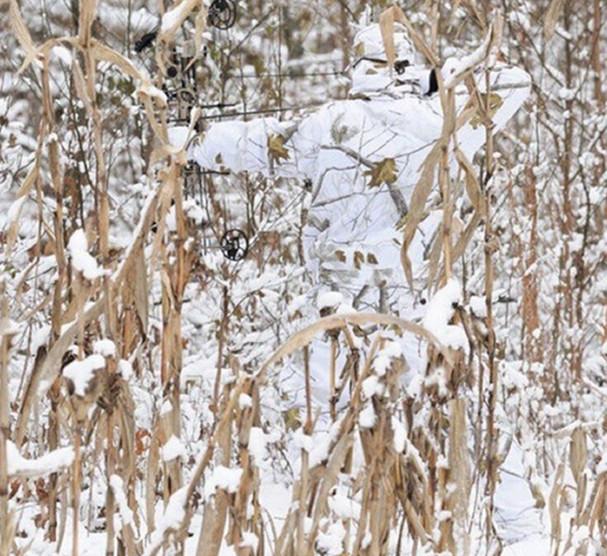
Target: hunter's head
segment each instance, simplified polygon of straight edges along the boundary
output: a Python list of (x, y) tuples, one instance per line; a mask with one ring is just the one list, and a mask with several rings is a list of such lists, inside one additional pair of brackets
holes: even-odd
[(403, 85), (413, 83), (410, 78), (419, 56), (414, 47), (404, 26), (395, 22), (393, 35), (394, 39), (395, 62), (393, 68), (389, 67), (384, 38), (379, 24), (373, 24), (363, 28), (354, 37), (354, 57), (351, 74), (352, 82), (352, 94), (388, 91), (395, 88), (402, 88)]

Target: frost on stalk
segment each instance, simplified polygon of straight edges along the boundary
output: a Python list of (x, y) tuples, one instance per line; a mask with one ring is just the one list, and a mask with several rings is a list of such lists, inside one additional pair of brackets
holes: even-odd
[(259, 538), (254, 533), (250, 532), (242, 532), (242, 540), (240, 544), (240, 548), (251, 548), (253, 553), (256, 553), (259, 542)]
[(377, 376), (371, 375), (362, 382), (362, 388), (363, 394), (365, 399), (368, 399), (381, 392), (382, 389)]
[(486, 303), (484, 298), (480, 296), (471, 296), (469, 304), (470, 308), (473, 314), (479, 318), (487, 318), (487, 310)]
[(7, 464), (9, 476), (30, 477), (38, 477), (59, 471), (71, 465), (74, 459), (74, 451), (72, 447), (68, 447), (62, 448), (52, 451), (45, 455), (35, 459), (27, 459), (22, 456), (14, 443), (7, 440)]
[(346, 533), (345, 529), (342, 523), (339, 521), (330, 525), (326, 533), (320, 531), (316, 542), (317, 549), (320, 553), (332, 556), (340, 556), (343, 552), (343, 540)]
[(252, 397), (245, 393), (241, 393), (239, 397), (239, 407), (242, 409), (250, 408), (253, 406)]
[(71, 381), (74, 394), (78, 396), (84, 396), (90, 383), (96, 372), (105, 367), (106, 363), (103, 356), (96, 353), (82, 360), (74, 361), (66, 366), (63, 370), (63, 376)]
[(104, 357), (115, 357), (116, 353), (116, 347), (113, 341), (109, 339), (101, 339), (94, 342), (93, 349), (94, 353), (100, 354)]
[(394, 448), (397, 453), (402, 453), (404, 452), (407, 439), (405, 426), (400, 420), (393, 416), (391, 420), (393, 431), (393, 444)]
[(331, 495), (328, 499), (328, 505), (332, 512), (341, 519), (346, 520), (358, 520), (360, 517), (361, 509), (361, 505), (350, 497), (347, 492), (343, 487), (338, 487)]
[(359, 418), (359, 424), (360, 428), (365, 429), (370, 429), (375, 425), (377, 418), (373, 407), (373, 403), (368, 402), (360, 413)]
[(449, 324), (454, 315), (456, 307), (462, 303), (462, 291), (459, 283), (456, 279), (451, 278), (444, 287), (437, 291), (428, 306), (427, 312), (423, 320), (424, 327), (430, 332), (436, 336), (440, 343), (447, 347), (467, 351), (469, 347), (467, 338), (464, 330), (461, 326)]
[(185, 508), (187, 500), (187, 487), (183, 487), (172, 494), (166, 507), (165, 511), (156, 528), (152, 534), (150, 543), (144, 552), (144, 556), (150, 556), (156, 552), (163, 542), (165, 534), (170, 531), (179, 529), (185, 517)]
[(173, 434), (166, 443), (162, 446), (161, 451), (161, 457), (164, 462), (169, 462), (174, 460), (179, 457), (183, 458), (186, 456), (186, 452), (185, 448), (180, 439)]
[(394, 360), (402, 356), (402, 347), (397, 341), (389, 341), (374, 359), (373, 368), (376, 374), (381, 377), (387, 373)]
[(259, 467), (262, 463), (265, 457), (266, 451), (266, 442), (265, 435), (262, 429), (258, 427), (252, 427), (250, 431), (249, 442), (248, 447), (254, 462)]
[(214, 469), (212, 474), (205, 484), (205, 496), (207, 499), (214, 494), (216, 489), (221, 489), (226, 491), (231, 494), (235, 493), (238, 489), (243, 471), (241, 468), (230, 468), (219, 465)]
[(117, 503), (121, 520), (124, 527), (133, 523), (133, 512), (129, 506), (127, 500), (124, 490), (124, 481), (117, 475), (113, 474), (110, 478), (110, 485)]
[(343, 301), (343, 296), (341, 293), (333, 291), (329, 291), (319, 295), (317, 301), (317, 308), (321, 311), (334, 308), (340, 305)]
[(68, 249), (74, 270), (81, 272), (84, 277), (88, 280), (93, 280), (103, 276), (106, 272), (97, 264), (97, 260), (88, 253), (88, 243), (84, 231), (80, 229), (73, 232), (68, 243)]

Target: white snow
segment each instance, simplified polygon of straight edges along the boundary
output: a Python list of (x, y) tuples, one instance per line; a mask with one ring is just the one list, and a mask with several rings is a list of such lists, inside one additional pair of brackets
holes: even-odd
[(186, 215), (189, 219), (193, 220), (196, 225), (202, 225), (205, 219), (205, 214), (203, 210), (194, 199), (185, 199), (183, 205), (184, 211)]
[(97, 260), (88, 253), (88, 245), (85, 233), (82, 229), (77, 229), (72, 234), (68, 243), (68, 251), (71, 257), (73, 267), (76, 271), (81, 272), (84, 277), (88, 280), (93, 280), (103, 276), (107, 273), (98, 265)]
[(377, 395), (381, 396), (384, 392), (385, 388), (376, 375), (371, 375), (362, 382), (362, 389), (365, 400)]
[(266, 440), (265, 435), (262, 429), (258, 427), (252, 427), (250, 431), (248, 448), (253, 458), (253, 460), (258, 467), (261, 466), (266, 454)]
[(251, 408), (253, 404), (251, 396), (245, 393), (241, 393), (239, 396), (239, 405), (241, 409)]
[(323, 293), (318, 296), (317, 303), (317, 308), (320, 310), (326, 308), (331, 308), (336, 307), (341, 304), (343, 300), (343, 296), (341, 293), (333, 291), (329, 291)]
[(310, 467), (314, 467), (327, 461), (332, 437), (331, 433), (319, 432), (314, 435), (310, 452), (309, 463)]
[(187, 16), (192, 7), (192, 3), (191, 0), (182, 0), (182, 2), (178, 4), (164, 14), (162, 18), (160, 30), (161, 34), (169, 33), (175, 31), (181, 24)]
[(243, 471), (241, 468), (230, 468), (220, 465), (213, 470), (211, 475), (205, 484), (204, 489), (206, 497), (207, 498), (213, 494), (217, 488), (225, 490), (229, 493), (235, 493), (238, 489)]
[(449, 324), (454, 315), (456, 306), (462, 303), (463, 296), (460, 284), (455, 278), (451, 278), (443, 288), (439, 289), (433, 297), (428, 305), (426, 314), (423, 320), (423, 326), (429, 331), (434, 334), (441, 343), (445, 346), (466, 351), (469, 346), (467, 338), (463, 327)]
[(162, 446), (161, 451), (161, 457), (164, 462), (169, 462), (174, 460), (178, 458), (178, 457), (185, 458), (186, 454), (185, 448), (180, 439), (175, 436), (176, 435), (171, 435), (168, 441)]
[(484, 298), (480, 296), (471, 296), (469, 306), (472, 312), (476, 317), (481, 318), (486, 318), (487, 314), (487, 310), (486, 303)]
[(186, 146), (190, 135), (189, 131), (189, 127), (185, 126), (175, 126), (168, 128), (168, 140), (171, 145), (176, 148), (180, 149), (184, 149)]
[(391, 420), (392, 427), (393, 431), (393, 444), (394, 448), (397, 453), (403, 453), (405, 448), (406, 441), (407, 439), (405, 426), (400, 420), (393, 416)]
[(32, 341), (31, 339), (32, 346), (31, 348), (33, 353), (36, 353), (40, 347), (47, 344), (50, 335), (51, 329), (51, 325), (45, 325), (35, 330), (32, 334)]
[(116, 356), (116, 347), (113, 341), (109, 339), (100, 339), (95, 341), (93, 345), (93, 352), (99, 354), (107, 358)]
[(151, 536), (150, 543), (144, 552), (144, 556), (151, 556), (162, 544), (165, 532), (179, 528), (185, 517), (185, 510), (187, 491), (187, 487), (183, 487), (172, 494), (167, 505), (163, 516), (159, 521), (156, 528)]
[(255, 534), (251, 532), (246, 531), (242, 533), (242, 540), (240, 544), (240, 548), (247, 548), (247, 547), (252, 549), (253, 553), (256, 553), (259, 542), (259, 538)]
[(340, 556), (343, 552), (343, 541), (346, 531), (341, 521), (337, 521), (329, 526), (327, 532), (319, 531), (318, 537), (316, 542), (317, 550), (322, 554), (329, 556)]
[(106, 364), (104, 357), (99, 354), (92, 354), (84, 359), (74, 361), (66, 366), (63, 370), (63, 376), (71, 380), (74, 386), (74, 393), (79, 396), (84, 396), (89, 383), (97, 371), (104, 368)]
[(7, 450), (7, 467), (9, 476), (37, 477), (60, 471), (62, 469), (70, 466), (73, 462), (75, 454), (72, 447), (64, 447), (50, 452), (38, 458), (32, 459), (28, 459), (23, 457), (16, 446), (12, 441), (8, 440), (6, 444)]
[(293, 439), (295, 447), (304, 450), (309, 453), (311, 452), (314, 444), (311, 436), (304, 434), (303, 430), (304, 429), (300, 428), (295, 431)]
[(361, 512), (361, 505), (346, 494), (339, 491), (329, 497), (328, 504), (330, 508), (339, 518), (344, 520), (351, 519), (358, 520)]
[(379, 353), (375, 358), (373, 365), (374, 370), (379, 377), (384, 376), (391, 366), (393, 359), (400, 357), (402, 354), (402, 347), (397, 341), (389, 341)]
[(112, 474), (109, 481), (115, 498), (118, 505), (120, 517), (123, 527), (133, 523), (133, 512), (129, 506), (127, 500), (124, 490), (124, 481), (118, 475)]
[(124, 379), (124, 380), (128, 381), (133, 374), (133, 368), (130, 362), (124, 359), (120, 359), (118, 363), (118, 370)]
[(372, 428), (376, 423), (377, 417), (374, 410), (373, 405), (370, 401), (365, 406), (359, 415), (359, 424), (360, 428), (365, 429)]

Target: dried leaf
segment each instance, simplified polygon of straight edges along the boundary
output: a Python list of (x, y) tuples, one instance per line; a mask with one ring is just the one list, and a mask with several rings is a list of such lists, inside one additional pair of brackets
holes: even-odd
[(374, 264), (374, 265), (378, 264), (378, 262), (377, 258), (374, 253), (368, 252), (367, 255), (367, 262), (370, 264)]
[(300, 428), (302, 425), (300, 417), (300, 413), (298, 408), (291, 408), (283, 412), (283, 420), (285, 424), (286, 429), (289, 430), (294, 431)]
[(89, 45), (91, 38), (91, 29), (95, 16), (97, 0), (82, 0), (79, 5), (79, 40), (81, 45)]
[(17, 235), (19, 226), (19, 219), (24, 203), (39, 175), (39, 158), (36, 156), (35, 163), (28, 173), (17, 193), (17, 199), (14, 201), (9, 210), (9, 215), (8, 228), (6, 238), (6, 246), (7, 254), (11, 250)]
[(473, 167), (471, 163), (463, 151), (457, 146), (455, 146), (455, 156), (460, 166), (464, 172), (466, 192), (473, 207), (479, 214), (484, 215), (484, 210), (483, 195), (481, 189), (481, 187)]
[[(165, 14), (162, 21), (160, 32), (158, 36), (159, 40), (170, 44), (174, 39), (175, 35), (183, 23), (196, 8), (203, 5), (201, 0), (183, 0), (175, 3), (170, 8)], [(196, 31), (198, 35), (200, 23), (196, 20)], [(206, 10), (202, 10), (206, 15)]]
[(382, 183), (391, 184), (397, 180), (396, 165), (394, 158), (386, 158), (377, 163), (369, 170), (364, 173), (365, 176), (370, 176), (369, 187), (379, 187)]
[(563, 10), (565, 4), (565, 0), (552, 0), (552, 1), (546, 13), (544, 21), (544, 36), (546, 41), (550, 40), (552, 37), (556, 28), (557, 22)]
[(581, 427), (577, 427), (573, 432), (571, 436), (569, 459), (570, 467), (574, 478), (579, 486), (581, 482), (583, 472), (586, 467), (588, 453), (586, 443), (586, 435), (584, 431)]
[(21, 16), (18, 4), (16, 0), (10, 0), (9, 9), (9, 13), (11, 21), (11, 27), (13, 32), (17, 38), (26, 55), (25, 59), (18, 71), (18, 74), (22, 73), (31, 63), (37, 59), (38, 52), (31, 38), (31, 36)]
[(284, 343), (262, 364), (258, 373), (259, 380), (263, 381), (269, 368), (278, 361), (310, 343), (316, 336), (322, 332), (352, 325), (380, 324), (385, 326), (394, 325), (399, 327), (402, 331), (411, 333), (434, 345), (444, 358), (448, 365), (453, 365), (453, 358), (449, 351), (443, 347), (435, 336), (425, 328), (413, 322), (386, 314), (368, 313), (355, 313), (328, 316), (320, 319), (292, 336)]
[(288, 160), (290, 155), (288, 150), (285, 146), (285, 139), (282, 135), (278, 134), (269, 135), (267, 143), (269, 158), (279, 163), (280, 163), (281, 159)]
[[(432, 66), (438, 67), (438, 58), (419, 33), (415, 29), (400, 7), (396, 6), (392, 6), (383, 12), (380, 16), (380, 28), (382, 31), (382, 37), (384, 41), (384, 47), (388, 53), (390, 36), (393, 44), (393, 33), (388, 36), (384, 34), (392, 29), (394, 20), (404, 25), (416, 49), (423, 54)], [(390, 66), (394, 64), (394, 59), (387, 58)]]
[(360, 270), (363, 262), (364, 262), (364, 257), (363, 253), (359, 251), (355, 251), (353, 259), (354, 265), (357, 270)]
[(422, 166), (421, 176), (412, 193), (410, 203), (409, 211), (405, 222), (403, 236), (403, 243), (401, 247), (401, 262), (408, 282), (412, 287), (413, 279), (411, 265), (407, 252), (409, 246), (415, 235), (418, 225), (424, 217), (425, 213), (424, 209), (428, 196), (432, 190), (437, 164), (440, 158), (440, 152), (447, 139), (441, 138), (434, 146), (426, 158)]
[[(488, 99), (488, 112), (486, 116), (490, 121), (503, 104), (503, 100), (501, 96), (494, 92), (490, 92)], [(470, 124), (473, 129), (476, 129), (483, 123), (485, 114), (480, 110), (478, 108), (476, 114), (470, 119)], [(487, 95), (482, 93), (480, 95), (483, 102), (483, 107), (487, 105)]]
[(396, 52), (394, 42), (394, 8), (391, 8), (381, 13), (379, 23), (387, 61), (390, 68), (393, 68), (396, 57)]

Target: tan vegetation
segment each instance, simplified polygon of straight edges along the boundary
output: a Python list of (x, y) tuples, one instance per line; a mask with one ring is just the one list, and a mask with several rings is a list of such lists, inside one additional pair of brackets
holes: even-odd
[[(196, 555), (219, 555), (223, 542), (240, 555), (320, 555), (319, 539), (336, 520), (345, 528), (343, 554), (359, 555), (500, 553), (505, 547), (496, 525), (494, 496), (512, 442), (525, 446), (525, 476), (537, 507), (547, 509), (551, 554), (601, 554), (607, 544), (605, 379), (607, 330), (605, 69), (607, 10), (600, 0), (584, 3), (503, 1), (410, 2), (383, 12), (382, 24), (388, 38), (395, 20), (410, 28), (417, 46), (436, 67), (444, 60), (446, 44), (480, 46), (476, 66), (498, 51), (529, 71), (536, 81), (524, 114), (500, 137), (493, 138), (491, 93), (480, 94), (466, 67), (456, 82), (439, 83), (444, 132), (426, 160), (403, 224), (402, 265), (412, 281), (407, 250), (437, 185), (444, 219), (430, 251), (429, 288), (434, 291), (455, 274), (463, 276), (467, 302), (472, 294), (484, 299), (485, 315), (475, 314), (467, 303), (454, 312), (472, 345), (469, 355), (446, 348), (418, 323), (382, 313), (330, 314), (305, 327), (292, 313), (280, 327), (267, 313), (263, 290), (244, 291), (238, 267), (205, 252), (205, 242), (188, 212), (187, 155), (168, 141), (169, 111), (161, 71), (185, 21), (197, 46), (208, 40), (204, 2), (183, 0), (181, 16), (157, 37), (151, 74), (129, 58), (133, 54), (97, 29), (101, 12), (118, 2), (72, 1), (64, 35), (31, 31), (32, 6), (11, 0), (0, 7), (3, 24), (18, 44), (1, 71), (31, 88), (25, 92), (15, 84), (6, 98), (38, 108), (28, 124), (37, 132), (24, 166), (13, 168), (4, 160), (15, 151), (9, 134), (0, 136), (0, 154), (13, 208), (2, 235), (0, 294), (0, 554), (27, 554), (30, 539), (21, 539), (24, 506), (35, 506), (34, 518), (49, 546), (82, 554), (81, 520), (102, 523), (107, 554), (187, 553), (189, 533), (197, 536)], [(204, 175), (211, 230), (226, 228), (234, 211), (225, 200), (227, 179), (237, 180), (243, 225), (255, 240), (245, 271), (258, 277), (272, 269), (301, 265), (301, 226), (306, 204), (293, 205), (300, 191), (287, 181)], [(332, 347), (330, 373), (333, 397), (325, 411), (334, 425), (325, 459), (311, 463), (310, 449), (301, 448), (286, 516), (275, 520), (263, 504), (260, 464), (251, 445), (252, 429), (280, 429), (280, 439), (269, 449), (275, 469), (287, 469), (294, 429), (311, 438), (319, 418), (310, 400), (309, 344), (323, 336)], [(407, 369), (402, 359), (393, 360), (385, 377), (389, 396), (365, 400), (362, 387), (393, 330), (423, 338), (429, 348), (426, 378), (443, 372), (446, 392), (427, 379), (419, 399), (404, 396), (400, 380)], [(300, 364), (308, 377), (306, 408), (298, 415), (270, 407), (265, 392), (280, 382), (276, 371)], [(351, 35), (351, 14), (362, 15), (363, 2), (324, 2), (328, 21), (317, 39), (320, 51), (346, 49), (341, 38)], [(287, 31), (264, 30), (271, 45), (285, 40), (290, 53), (300, 32), (319, 24), (310, 8), (301, 3), (278, 7), (276, 19)], [(47, 468), (40, 479), (9, 470), (9, 442), (33, 460), (69, 444), (74, 449), (70, 467)], [(457, 149), (458, 180), (450, 179), (449, 145), (457, 131), (474, 118), (487, 131), (483, 155), (471, 161)], [(194, 405), (186, 397), (191, 386), (183, 375), (190, 355), (202, 349), (203, 328), (205, 349), (212, 345), (212, 378)], [(336, 518), (330, 502), (344, 475), (350, 475), (350, 492), (361, 501), (358, 517)], [(307, 101), (280, 77), (262, 85), (260, 107), (282, 105), (283, 98)], [(104, 358), (83, 391), (64, 373), (67, 366), (97, 354)], [(81, 228), (96, 262), (92, 273), (71, 264), (70, 238)], [(241, 468), (237, 488), (221, 487), (205, 499), (213, 469)], [(201, 431), (188, 457), (165, 458), (162, 450), (173, 437), (192, 440), (192, 426)], [(131, 104), (108, 111), (107, 82), (128, 88)], [(140, 166), (152, 188), (135, 202), (125, 186)], [(264, 17), (264, 6), (242, 1), (242, 30)], [(149, 428), (140, 425), (136, 412), (146, 390), (155, 395)], [(185, 318), (194, 298), (214, 315), (198, 327)], [(275, 337), (246, 352), (247, 329), (277, 331)], [(472, 100), (461, 114), (455, 114), (454, 86), (463, 80)], [(215, 100), (227, 86), (224, 71), (201, 81)], [(302, 290), (280, 287), (276, 306), (284, 310)], [(365, 403), (372, 403), (376, 419), (371, 428), (358, 425)], [(113, 123), (132, 118), (134, 133), (125, 140)], [(129, 244), (118, 242), (119, 222), (132, 220)], [(270, 63), (258, 52), (245, 51), (248, 67)], [(406, 430), (397, 450), (395, 417)], [(95, 488), (105, 493), (102, 507), (92, 504)], [(350, 404), (340, 409), (335, 400), (350, 391)], [(193, 137), (200, 112), (193, 112), (188, 127)], [(42, 342), (33, 337), (42, 324), (49, 330)], [(504, 361), (515, 365), (518, 383), (507, 373)], [(287, 213), (290, 225), (271, 229)], [(255, 548), (247, 542), (251, 532), (260, 542)], [(229, 62), (217, 54), (215, 66)], [(109, 339), (114, 350), (97, 343)], [(70, 143), (79, 132), (81, 144)]]

